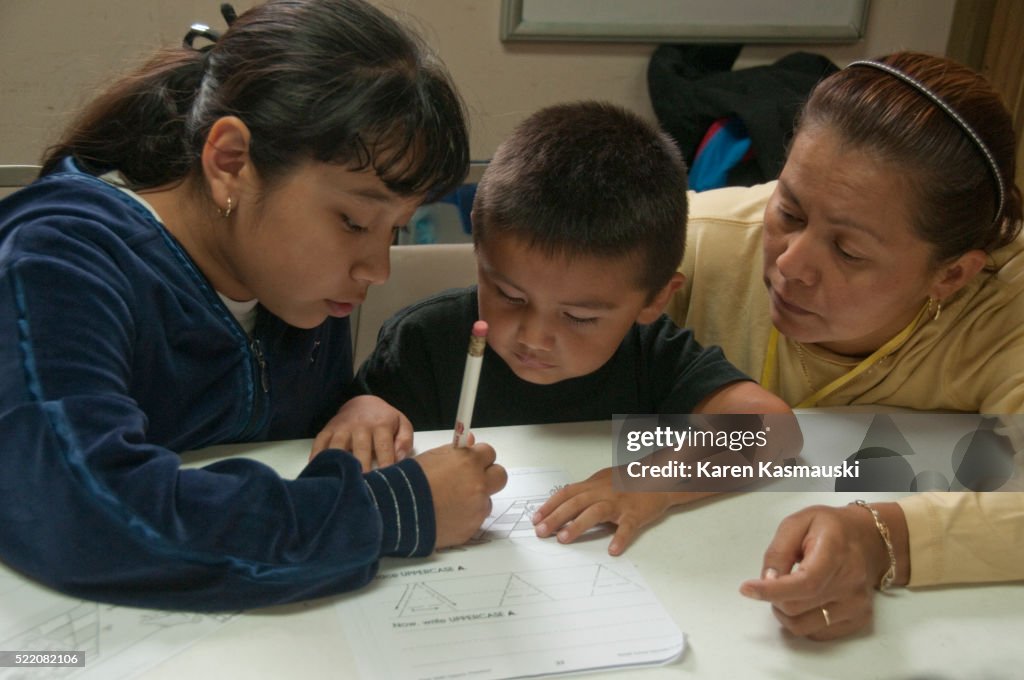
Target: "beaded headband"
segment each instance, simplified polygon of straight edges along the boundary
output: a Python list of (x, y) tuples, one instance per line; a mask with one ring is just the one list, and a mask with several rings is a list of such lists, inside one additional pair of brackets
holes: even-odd
[(880, 70), (893, 76), (916, 89), (946, 113), (963, 131), (975, 144), (986, 160), (991, 171), (997, 187), (998, 195), (998, 203), (995, 214), (996, 221), (1001, 216), (1005, 201), (1005, 187), (1002, 176), (995, 158), (983, 141), (967, 121), (962, 118), (946, 101), (917, 79), (889, 65), (880, 62), (869, 60), (858, 60), (850, 63), (849, 66), (866, 66)]

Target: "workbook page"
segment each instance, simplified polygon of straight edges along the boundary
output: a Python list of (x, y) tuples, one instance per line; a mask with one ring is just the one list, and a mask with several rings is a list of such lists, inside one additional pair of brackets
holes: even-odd
[(358, 594), (344, 598), (336, 607), (364, 678), (397, 677), (414, 679), (475, 678), (486, 679), (511, 678), (665, 663), (678, 657), (685, 648), (684, 636), (629, 559), (608, 556), (606, 533), (568, 546), (535, 536), (528, 518), (550, 493), (566, 483), (566, 474), (557, 470), (525, 468), (509, 470), (509, 484), (494, 500), (494, 509), (475, 539), (466, 546), (440, 552), (425, 560), (386, 560), (373, 584)]

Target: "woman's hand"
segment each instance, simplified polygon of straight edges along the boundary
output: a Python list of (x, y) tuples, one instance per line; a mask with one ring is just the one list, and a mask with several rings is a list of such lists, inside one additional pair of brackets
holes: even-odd
[[(747, 597), (770, 602), (775, 616), (790, 633), (816, 640), (827, 640), (848, 635), (867, 626), (872, 620), (875, 588), (889, 567), (889, 555), (872, 516), (866, 508), (852, 505), (843, 507), (811, 506), (786, 517), (780, 524), (764, 556), (761, 578), (741, 583), (740, 592)], [(883, 514), (897, 547), (897, 564), (905, 565), (897, 573), (897, 583), (904, 583), (909, 572), (906, 522), (898, 505), (890, 503), (874, 506)]]
[(412, 449), (413, 431), (411, 423), (405, 415), (380, 398), (368, 394), (352, 398), (346, 402), (315, 438), (310, 456), (310, 460), (325, 449), (336, 448), (350, 451), (360, 462), (364, 472), (370, 472), (375, 460), (378, 467), (388, 466), (408, 456)]

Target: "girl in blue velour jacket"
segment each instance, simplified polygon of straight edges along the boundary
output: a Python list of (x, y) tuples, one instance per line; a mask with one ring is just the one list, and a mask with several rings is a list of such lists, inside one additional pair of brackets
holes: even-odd
[(202, 30), (211, 47), (166, 49), (94, 100), (46, 155), (40, 179), (0, 204), (0, 561), (25, 575), (72, 595), (131, 605), (209, 610), (261, 606), (342, 591), (366, 584), (382, 555), (421, 555), (468, 538), (489, 511), (489, 495), (504, 485), (504, 472), (487, 445), (457, 451), (448, 446), (365, 473), (357, 457), (338, 449), (321, 452), (294, 481), (248, 459), (229, 459), (198, 469), (181, 469), (178, 452), (220, 443), (310, 437), (341, 407), (359, 413), (364, 435), (407, 446), (407, 420), (385, 404), (368, 398), (339, 403), (352, 371), (349, 314), (371, 284), (386, 280), (393, 233), (424, 199), (458, 185), (468, 166), (463, 107), (444, 70), (406, 30), (361, 0), (272, 0), (235, 18), (224, 35)]

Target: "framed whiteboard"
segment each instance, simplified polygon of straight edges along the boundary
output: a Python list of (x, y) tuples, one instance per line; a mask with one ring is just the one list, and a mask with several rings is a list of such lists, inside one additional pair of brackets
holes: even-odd
[(853, 42), (863, 37), (869, 0), (502, 0), (501, 37), (504, 41), (568, 40), (573, 41), (648, 42), (716, 42), (751, 43)]

